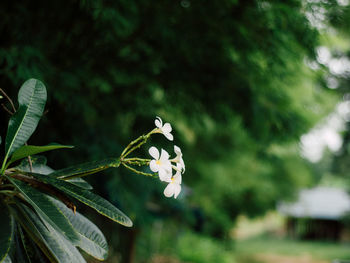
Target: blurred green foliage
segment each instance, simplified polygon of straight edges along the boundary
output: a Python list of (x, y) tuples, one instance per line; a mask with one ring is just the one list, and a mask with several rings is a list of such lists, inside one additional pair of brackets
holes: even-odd
[[(318, 31), (310, 25), (305, 14), (309, 6), (300, 0), (272, 1), (246, 0), (198, 1), (194, 0), (158, 1), (91, 1), (87, 0), (64, 2), (55, 0), (50, 1), (23, 1), (15, 4), (11, 1), (1, 1), (0, 6), (2, 42), (0, 48), (0, 86), (13, 97), (19, 84), (29, 77), (40, 78), (49, 89), (48, 111), (41, 123), (37, 135), (30, 143), (40, 145), (53, 141), (78, 146), (68, 155), (49, 153), (49, 163), (53, 168), (99, 158), (117, 156), (130, 139), (153, 128), (153, 120), (157, 114), (173, 125), (176, 145), (182, 147), (187, 170), (182, 179), (187, 187), (177, 201), (165, 199), (162, 193), (164, 186), (148, 178), (136, 177), (126, 172), (112, 171), (89, 178), (101, 194), (114, 202), (133, 219), (137, 229), (142, 229), (155, 218), (168, 216), (180, 222), (187, 222), (198, 230), (217, 237), (226, 236), (238, 214), (259, 215), (275, 205), (276, 201), (291, 196), (295, 189), (312, 183), (313, 177), (307, 164), (298, 154), (298, 138), (334, 107), (336, 93), (314, 83), (323, 74), (309, 69), (303, 61), (315, 59), (314, 49), (318, 43)], [(3, 110), (0, 115), (2, 123), (8, 117)], [(162, 138), (151, 143), (162, 145)], [(1, 136), (6, 131), (1, 126)]]
[(176, 254), (183, 262), (204, 263), (216, 262), (231, 263), (235, 262), (232, 252), (226, 251), (222, 245), (216, 240), (211, 239), (208, 237), (201, 236), (190, 233), (182, 235), (178, 241), (178, 245), (176, 248)]
[[(333, 5), (328, 9), (329, 27), (334, 30), (323, 36), (322, 41), (323, 46), (327, 48), (330, 57), (330, 61), (341, 63), (340, 71), (334, 71), (331, 63), (320, 63), (325, 73), (324, 75), (326, 81), (330, 79), (336, 84), (337, 91), (342, 97), (342, 101), (347, 111), (349, 108), (349, 102), (350, 98), (349, 94), (350, 90), (350, 69), (348, 65), (350, 58), (350, 32), (349, 28), (350, 16), (350, 5)], [(329, 154), (323, 158), (322, 162), (328, 164), (323, 173), (331, 173), (333, 176), (335, 181), (339, 179), (343, 183), (343, 187), (349, 188), (350, 176), (350, 164), (349, 160), (350, 154), (350, 121), (349, 114), (348, 113), (343, 116), (344, 125), (344, 129), (341, 134), (343, 140), (341, 149), (336, 153)]]

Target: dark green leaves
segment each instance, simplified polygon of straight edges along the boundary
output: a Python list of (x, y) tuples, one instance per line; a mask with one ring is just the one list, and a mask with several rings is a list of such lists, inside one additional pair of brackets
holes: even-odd
[(79, 233), (80, 237), (80, 241), (77, 245), (87, 253), (97, 259), (101, 260), (105, 260), (108, 255), (108, 247), (107, 242), (104, 236), (100, 230), (89, 220), (77, 212), (76, 215), (62, 203), (54, 199), (53, 201), (70, 221), (72, 224), (75, 230)]
[(68, 182), (75, 185), (87, 190), (92, 190), (93, 188), (90, 184), (83, 179), (81, 178), (73, 178), (66, 181)]
[[(46, 89), (41, 81), (34, 79), (30, 79), (23, 84), (18, 95), (19, 108), (10, 119), (5, 142), (5, 155), (0, 171), (2, 190), (2, 197), (6, 202), (6, 206), (1, 207), (2, 201), (0, 199), (0, 262), (23, 262), (27, 263), (36, 262), (52, 262), (59, 263), (72, 262), (85, 263), (84, 259), (77, 248), (77, 246), (98, 260), (106, 260), (108, 253), (108, 246), (105, 238), (100, 230), (88, 219), (76, 212), (76, 207), (70, 198), (74, 198), (91, 207), (103, 215), (125, 226), (132, 226), (131, 220), (108, 201), (90, 191), (93, 187), (80, 177), (98, 172), (111, 167), (118, 167), (120, 163), (118, 159), (113, 158), (100, 161), (87, 163), (56, 171), (46, 165), (46, 158), (35, 155), (43, 152), (65, 148), (72, 148), (72, 146), (53, 144), (42, 146), (27, 145), (27, 141), (35, 130), (43, 113), (46, 101)], [(15, 167), (7, 169), (9, 165), (21, 159), (22, 163)]]
[(16, 150), (12, 155), (11, 159), (9, 162), (9, 164), (25, 157), (48, 151), (65, 148), (73, 148), (73, 146), (68, 146), (56, 144), (50, 144), (52, 145), (41, 146), (25, 145)]
[(41, 81), (34, 79), (28, 79), (22, 86), (19, 92), (18, 96), (19, 108), (15, 114), (10, 118), (5, 144), (5, 153), (4, 164), (10, 155), (26, 143), (36, 128), (39, 121), (43, 113), (47, 97), (46, 89), (44, 85)]
[[(44, 164), (39, 163), (35, 163), (33, 164), (32, 165), (32, 172), (40, 174), (48, 175), (49, 174), (53, 174), (54, 170), (48, 166)], [(78, 177), (77, 178), (73, 178), (66, 181), (69, 182), (75, 185), (85, 189), (90, 190), (94, 188), (87, 182), (83, 179)], [(19, 171), (31, 172), (30, 167), (26, 159), (25, 162), (22, 162), (21, 165), (16, 167), (16, 169), (21, 170)]]
[[(43, 221), (29, 208), (24, 206), (20, 206), (22, 209), (22, 214), (26, 217), (26, 221), (29, 221), (30, 226), (26, 231), (30, 232), (38, 239), (41, 246), (45, 245), (44, 252), (51, 260), (51, 262), (57, 262), (61, 263), (70, 262), (84, 263), (86, 262), (81, 255), (77, 249), (67, 240), (62, 236), (60, 232), (55, 230), (50, 224), (43, 223)], [(22, 220), (22, 224), (26, 224)]]
[(30, 249), (29, 246), (27, 246), (24, 240), (24, 235), (21, 228), (19, 224), (17, 224), (16, 234), (14, 240), (15, 242), (14, 247), (16, 252), (14, 256), (14, 257), (17, 263), (18, 262), (32, 263), (31, 259), (30, 258), (28, 249)]
[(8, 210), (5, 206), (1, 205), (0, 206), (1, 215), (0, 218), (0, 262), (4, 262), (4, 261), (8, 254), (12, 242), (14, 231), (14, 221)]
[(66, 179), (78, 177), (82, 177), (88, 175), (107, 169), (111, 167), (118, 167), (120, 163), (118, 159), (114, 158), (110, 158), (104, 160), (85, 163), (66, 168), (64, 169), (58, 170), (51, 174), (53, 176), (59, 178)]
[(13, 178), (8, 178), (16, 187), (22, 194), (25, 199), (35, 210), (41, 217), (45, 220), (55, 229), (62, 233), (66, 238), (74, 243), (78, 242), (79, 237), (74, 230), (71, 224), (61, 211), (55, 205), (52, 201), (48, 196), (29, 186), (25, 183)]
[(126, 215), (113, 205), (109, 202), (101, 197), (92, 193), (88, 190), (81, 188), (70, 183), (65, 181), (48, 176), (37, 174), (31, 174), (32, 176), (41, 181), (51, 185), (57, 188), (68, 195), (75, 198), (81, 202), (89, 206), (94, 209), (99, 213), (109, 218), (114, 221), (119, 223), (125, 226), (132, 227), (132, 222)]

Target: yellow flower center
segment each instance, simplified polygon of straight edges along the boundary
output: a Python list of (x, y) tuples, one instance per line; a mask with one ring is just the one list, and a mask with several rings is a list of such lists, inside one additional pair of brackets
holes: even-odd
[(160, 165), (161, 163), (160, 159), (159, 161), (158, 159), (156, 162), (157, 165)]

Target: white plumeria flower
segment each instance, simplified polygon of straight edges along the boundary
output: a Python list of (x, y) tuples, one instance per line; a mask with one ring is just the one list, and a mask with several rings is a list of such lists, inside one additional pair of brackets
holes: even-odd
[(180, 165), (179, 166), (178, 168), (182, 171), (183, 174), (185, 171), (185, 165), (182, 157), (183, 155), (181, 150), (179, 146), (174, 145), (174, 151), (176, 154), (176, 156), (172, 161)]
[(159, 128), (160, 131), (168, 140), (173, 141), (173, 135), (171, 134), (172, 128), (170, 124), (171, 123), (166, 123), (163, 125), (162, 119), (160, 117), (156, 117), (155, 122), (156, 127)]
[(156, 147), (152, 146), (149, 150), (149, 154), (154, 158), (150, 163), (150, 169), (154, 172), (158, 172), (160, 180), (163, 181), (167, 181), (171, 179), (172, 174), (172, 170), (171, 163), (169, 159), (169, 154), (163, 149), (161, 149), (161, 153), (159, 156), (159, 152)]
[(167, 181), (169, 183), (165, 189), (164, 190), (164, 194), (166, 197), (170, 197), (174, 196), (175, 200), (181, 191), (181, 185), (182, 179), (181, 172), (178, 171), (171, 179)]

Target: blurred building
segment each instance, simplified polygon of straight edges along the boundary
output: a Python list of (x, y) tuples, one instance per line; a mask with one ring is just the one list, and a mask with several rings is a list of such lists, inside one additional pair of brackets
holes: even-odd
[(281, 202), (278, 206), (278, 211), (287, 217), (286, 226), (288, 236), (293, 238), (310, 239), (318, 239), (339, 240), (344, 235), (346, 218), (350, 215), (350, 196), (345, 190), (337, 188), (325, 187), (318, 187), (311, 189), (307, 189), (300, 191), (297, 201), (292, 203)]

